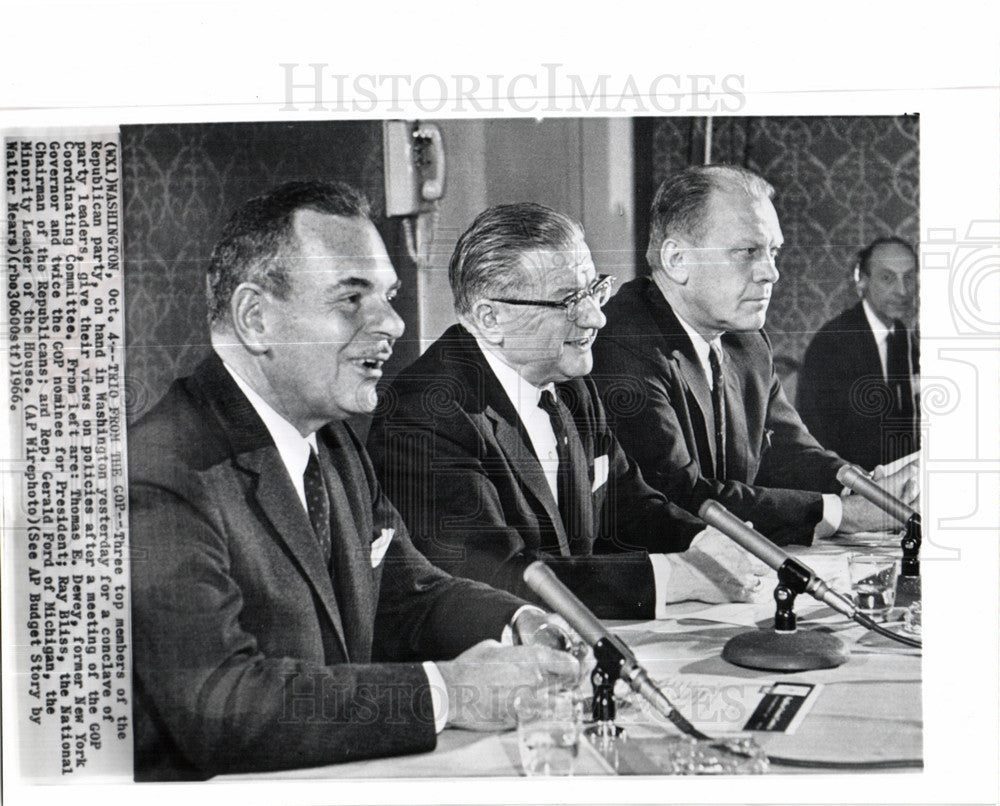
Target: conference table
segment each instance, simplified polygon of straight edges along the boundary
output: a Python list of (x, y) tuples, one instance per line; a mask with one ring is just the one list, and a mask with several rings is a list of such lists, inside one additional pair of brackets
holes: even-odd
[[(838, 636), (851, 649), (848, 661), (837, 668), (795, 672), (762, 671), (738, 667), (720, 657), (724, 644), (736, 634), (774, 624), (773, 586), (769, 580), (750, 603), (708, 605), (692, 601), (669, 606), (667, 619), (607, 623), (633, 650), (642, 665), (675, 706), (697, 728), (709, 736), (749, 735), (769, 758), (791, 759), (802, 764), (770, 763), (767, 774), (826, 771), (853, 771), (919, 768), (922, 756), (921, 653), (868, 631), (803, 593), (794, 603), (800, 629), (824, 630)], [(439, 735), (437, 748), (430, 753), (247, 776), (224, 776), (228, 779), (361, 779), (494, 777), (523, 775), (515, 732), (481, 733), (448, 729)], [(575, 776), (647, 775), (671, 772), (664, 760), (678, 744), (678, 731), (619, 681), (617, 723), (625, 729), (625, 739), (610, 743), (581, 741)], [(777, 684), (805, 684), (817, 688), (791, 732), (745, 731), (746, 723), (764, 695)], [(834, 538), (816, 546), (792, 551), (837, 591), (849, 592), (847, 557), (851, 551), (900, 553), (897, 547)], [(900, 627), (901, 611), (892, 612), (887, 626)]]

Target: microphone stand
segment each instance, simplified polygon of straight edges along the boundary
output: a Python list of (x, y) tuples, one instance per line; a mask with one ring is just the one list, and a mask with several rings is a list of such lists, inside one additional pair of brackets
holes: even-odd
[(593, 646), (596, 664), (591, 674), (591, 682), (593, 687), (592, 714), (594, 725), (586, 729), (586, 733), (595, 738), (605, 740), (619, 737), (624, 733), (624, 729), (615, 724), (616, 706), (614, 695), (614, 685), (621, 676), (621, 672), (627, 661), (625, 657), (613, 643), (603, 638)]
[(913, 513), (907, 520), (905, 533), (901, 541), (902, 557), (899, 577), (897, 579), (895, 606), (907, 608), (915, 602), (921, 602), (922, 594), (920, 574), (919, 552), (922, 542), (922, 530), (921, 519), (919, 513)]
[(905, 524), (905, 532), (900, 544), (902, 552), (902, 559), (900, 573), (897, 582), (895, 605), (904, 608), (921, 600), (921, 590), (919, 553), (922, 542), (922, 525), (919, 513), (886, 491), (872, 480), (858, 467), (851, 465), (844, 465), (837, 471), (837, 479), (845, 486), (877, 506), (884, 511)]
[(806, 592), (814, 575), (808, 568), (793, 558), (788, 558), (777, 571), (778, 581), (774, 594), (776, 609), (773, 629), (759, 629), (738, 634), (729, 640), (723, 648), (722, 658), (730, 663), (747, 668), (781, 671), (801, 671), (838, 667), (848, 660), (850, 651), (839, 638), (831, 634), (814, 630), (799, 631), (793, 607), (796, 595)]

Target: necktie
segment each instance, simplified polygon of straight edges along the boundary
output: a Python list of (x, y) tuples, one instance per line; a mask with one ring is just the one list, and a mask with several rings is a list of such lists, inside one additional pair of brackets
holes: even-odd
[(308, 515), (319, 542), (321, 551), (326, 565), (330, 564), (332, 550), (330, 520), (330, 505), (329, 496), (321, 473), (319, 461), (316, 451), (311, 449), (309, 459), (303, 476)]
[[(585, 458), (583, 467), (577, 467), (582, 450), (577, 451), (570, 443), (571, 438), (578, 441), (575, 431), (570, 429), (569, 413), (564, 404), (550, 391), (546, 390), (542, 393), (538, 406), (548, 414), (555, 435), (558, 459), (557, 485), (559, 513), (569, 541), (573, 542), (575, 538), (584, 543), (589, 543), (589, 521), (578, 505), (590, 506), (589, 498), (585, 501), (578, 500), (581, 496), (580, 483), (576, 476), (581, 472), (586, 475)], [(570, 553), (570, 547), (560, 544), (560, 554), (567, 557)], [(584, 481), (583, 486), (590, 488)]]
[(893, 415), (900, 418), (913, 418), (914, 408), (911, 381), (911, 367), (909, 335), (904, 325), (896, 320), (887, 338), (887, 383), (893, 394)]
[(721, 481), (726, 481), (726, 423), (725, 384), (721, 365), (716, 346), (710, 346), (709, 359), (713, 383), (712, 396), (714, 415), (716, 458), (716, 478)]

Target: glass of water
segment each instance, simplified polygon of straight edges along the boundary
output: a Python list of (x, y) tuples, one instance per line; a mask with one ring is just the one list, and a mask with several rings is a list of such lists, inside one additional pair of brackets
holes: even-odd
[(549, 776), (572, 775), (575, 769), (579, 748), (582, 725), (582, 711), (581, 704), (571, 691), (549, 689), (527, 692), (518, 697), (514, 704), (517, 721), (517, 734), (520, 757), (525, 774), (529, 776)]
[(884, 618), (893, 607), (895, 599), (895, 590), (899, 566), (899, 560), (891, 556), (871, 554), (851, 554), (848, 559), (853, 601), (861, 612), (873, 618), (877, 617)]

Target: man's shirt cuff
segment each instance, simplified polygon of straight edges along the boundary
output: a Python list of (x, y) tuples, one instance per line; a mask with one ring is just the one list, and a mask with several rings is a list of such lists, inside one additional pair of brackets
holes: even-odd
[(449, 704), (446, 683), (437, 666), (432, 660), (421, 663), (426, 675), (431, 693), (435, 727), (435, 733), (441, 733), (447, 725), (449, 713)]
[(823, 512), (821, 521), (816, 526), (814, 532), (814, 539), (819, 539), (829, 537), (836, 533), (842, 523), (843, 505), (840, 496), (833, 494), (823, 494)]
[(664, 554), (648, 554), (653, 570), (655, 602), (654, 619), (666, 619), (666, 603), (667, 593), (669, 589), (672, 566), (668, 556)]

